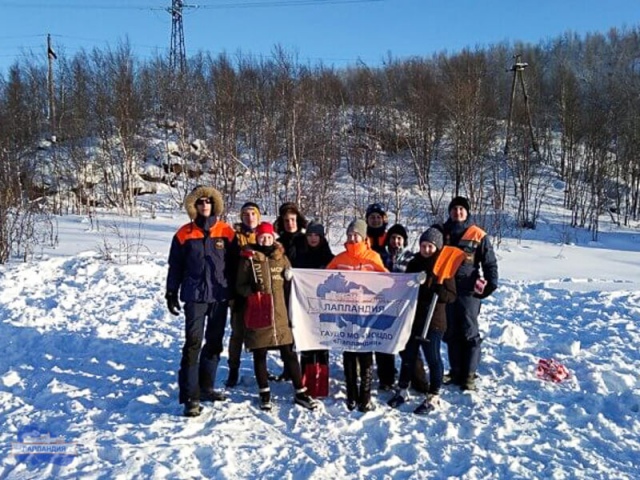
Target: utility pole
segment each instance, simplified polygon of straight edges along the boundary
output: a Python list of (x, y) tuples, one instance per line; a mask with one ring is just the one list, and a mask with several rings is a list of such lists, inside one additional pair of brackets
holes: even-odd
[(172, 0), (172, 6), (166, 9), (172, 16), (171, 42), (170, 47), (170, 56), (169, 61), (171, 69), (175, 72), (179, 70), (182, 74), (186, 69), (186, 54), (183, 24), (183, 8), (197, 8), (197, 5), (185, 5), (183, 0)]
[(61, 214), (61, 194), (59, 186), (59, 180), (56, 143), (56, 132), (54, 84), (53, 65), (53, 61), (58, 58), (53, 48), (50, 34), (47, 34), (47, 41), (48, 75), (48, 95), (49, 113), (48, 111), (50, 134), (52, 161), (52, 183), (54, 187), (54, 193), (52, 207), (54, 213)]
[(47, 34), (47, 46), (48, 68), (48, 98), (49, 110), (48, 115), (49, 119), (50, 135), (52, 143), (55, 143), (56, 139), (55, 110), (54, 84), (53, 67), (53, 61), (58, 58), (53, 49), (50, 34)]
[(524, 81), (523, 72), (529, 66), (528, 63), (521, 62), (521, 54), (516, 54), (514, 57), (515, 61), (513, 66), (508, 71), (513, 71), (513, 77), (509, 110), (505, 145), (504, 152), (505, 156), (509, 154), (511, 126), (513, 113), (513, 108), (515, 100), (517, 84), (519, 79), (519, 84), (521, 85), (525, 109), (533, 150), (538, 153), (538, 149), (534, 134), (533, 129), (526, 85)]

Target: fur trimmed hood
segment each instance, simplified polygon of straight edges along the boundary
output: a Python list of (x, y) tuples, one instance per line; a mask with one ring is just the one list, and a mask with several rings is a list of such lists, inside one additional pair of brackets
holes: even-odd
[(219, 191), (212, 187), (198, 185), (185, 197), (184, 204), (185, 209), (190, 219), (194, 221), (197, 216), (197, 209), (195, 205), (196, 200), (203, 197), (211, 198), (213, 203), (211, 212), (212, 216), (220, 217), (224, 210), (223, 198)]

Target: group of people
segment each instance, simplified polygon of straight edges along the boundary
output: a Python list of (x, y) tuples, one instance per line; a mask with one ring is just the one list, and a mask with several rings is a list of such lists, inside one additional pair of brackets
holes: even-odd
[[(288, 305), (292, 268), (303, 268), (417, 273), (424, 272), (426, 280), (420, 287), (411, 338), (402, 352), (399, 375), (394, 354), (344, 351), (343, 357), (348, 409), (366, 412), (374, 408), (371, 398), (375, 361), (380, 390), (395, 391), (387, 405), (397, 407), (409, 399), (408, 387), (427, 395), (414, 412), (425, 413), (437, 408), (441, 384), (454, 384), (465, 390), (475, 390), (481, 343), (478, 321), (481, 300), (497, 289), (498, 276), (497, 263), (489, 237), (469, 219), (470, 205), (465, 197), (454, 197), (449, 206), (449, 219), (444, 223), (431, 226), (420, 236), (418, 253), (409, 251), (407, 230), (399, 223), (388, 228), (387, 214), (380, 203), (367, 207), (365, 219), (354, 219), (347, 228), (345, 250), (334, 256), (326, 239), (323, 224), (308, 221), (293, 202), (283, 203), (274, 224), (262, 220), (259, 204), (247, 201), (240, 209), (240, 222), (231, 225), (221, 220), (224, 206), (221, 193), (212, 187), (198, 186), (186, 197), (183, 203), (191, 221), (179, 229), (172, 239), (165, 296), (169, 311), (176, 316), (184, 306), (185, 324), (185, 341), (178, 375), (180, 403), (184, 405), (184, 416), (198, 416), (202, 410), (201, 402), (226, 400), (226, 393), (214, 388), (223, 345), (227, 314), (230, 310), (231, 328), (228, 350), (229, 374), (225, 384), (228, 389), (238, 385), (242, 347), (252, 352), (261, 410), (272, 410), (270, 380), (292, 381), (295, 403), (312, 411), (319, 406), (318, 400), (310, 396), (304, 385), (302, 372), (306, 363), (323, 359), (328, 363), (328, 351), (302, 352), (300, 361), (295, 350)], [(461, 248), (466, 257), (455, 278), (439, 283), (432, 269), (444, 244)], [(267, 352), (278, 349), (284, 366), (281, 375), (271, 375), (267, 368)], [(436, 294), (437, 301), (425, 343), (415, 339), (425, 326), (429, 304)], [(445, 375), (440, 350), (442, 340), (447, 343), (450, 371)], [(429, 371), (428, 380), (420, 354), (421, 346)]]

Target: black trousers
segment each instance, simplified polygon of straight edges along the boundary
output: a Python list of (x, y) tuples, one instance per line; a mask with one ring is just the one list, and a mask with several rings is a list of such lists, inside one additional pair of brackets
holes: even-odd
[[(200, 400), (200, 390), (212, 388), (215, 381), (215, 373), (220, 354), (223, 348), (223, 339), (226, 323), (228, 302), (222, 302), (204, 303), (188, 302), (184, 305), (185, 317), (185, 342), (182, 349), (182, 355), (180, 367), (178, 374), (179, 388), (179, 400), (181, 404), (190, 400), (195, 401)], [(205, 343), (202, 348), (203, 338)]]
[(481, 300), (471, 295), (459, 294), (455, 302), (447, 305), (447, 330), (444, 336), (444, 340), (447, 345), (447, 351), (452, 375), (460, 380), (464, 380), (469, 376), (475, 374), (479, 366), (481, 355), (481, 341), (478, 320), (481, 304)]
[[(279, 347), (280, 355), (284, 365), (285, 370), (289, 372), (294, 387), (297, 390), (302, 388), (302, 382), (300, 365), (296, 354), (293, 350), (293, 345), (284, 345)], [(269, 387), (268, 379), (267, 360), (267, 353), (270, 349), (264, 348), (253, 350), (254, 370), (259, 389), (264, 389)]]

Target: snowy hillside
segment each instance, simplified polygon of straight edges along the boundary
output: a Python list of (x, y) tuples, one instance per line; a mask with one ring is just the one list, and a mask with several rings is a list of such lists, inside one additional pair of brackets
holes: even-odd
[[(230, 402), (206, 404), (202, 417), (183, 419), (177, 400), (177, 373), (183, 336), (183, 318), (168, 314), (163, 298), (168, 248), (175, 229), (187, 219), (183, 213), (144, 219), (139, 227), (144, 247), (130, 265), (103, 261), (98, 254), (106, 233), (92, 231), (88, 222), (79, 216), (60, 218), (60, 246), (32, 262), (0, 266), (0, 453), (0, 478), (156, 478), (288, 479), (451, 478), (536, 478), (639, 479), (640, 418), (640, 234), (632, 231), (606, 231), (597, 245), (578, 240), (574, 245), (557, 244), (556, 233), (542, 223), (535, 240), (504, 238), (498, 253), (502, 280), (499, 290), (485, 303), (480, 317), (485, 340), (478, 392), (469, 395), (449, 386), (443, 389), (444, 408), (425, 418), (411, 413), (421, 398), (416, 396), (396, 411), (385, 406), (390, 393), (374, 391), (376, 410), (368, 413), (347, 412), (340, 354), (331, 354), (331, 394), (316, 413), (293, 406), (291, 384), (273, 384), (274, 410), (268, 414), (259, 410), (251, 357), (243, 354), (241, 386), (230, 391)], [(77, 447), (77, 454), (67, 466), (34, 456), (26, 460), (11, 453), (23, 432), (61, 437)], [(569, 369), (572, 377), (559, 385), (537, 379), (534, 370), (539, 358), (555, 358)], [(340, 251), (343, 232), (332, 232), (332, 249)], [(270, 370), (280, 371), (279, 358), (269, 355)], [(225, 380), (228, 367), (223, 359), (217, 383)]]

